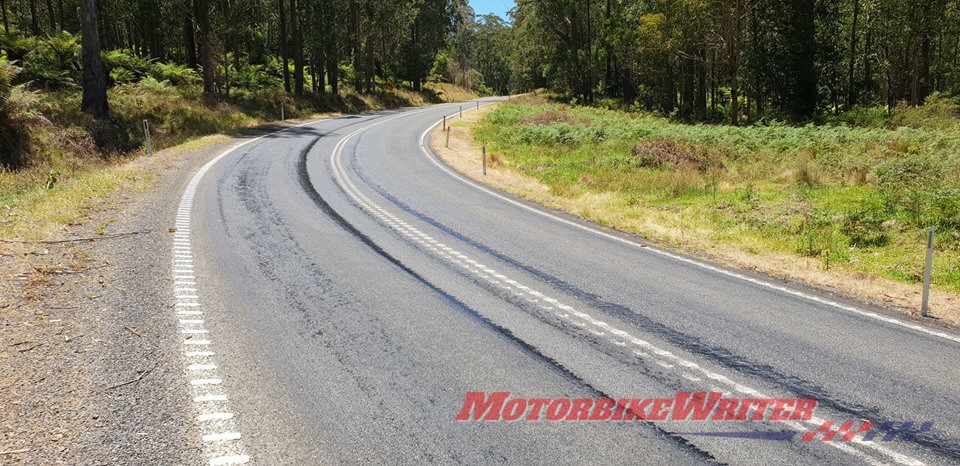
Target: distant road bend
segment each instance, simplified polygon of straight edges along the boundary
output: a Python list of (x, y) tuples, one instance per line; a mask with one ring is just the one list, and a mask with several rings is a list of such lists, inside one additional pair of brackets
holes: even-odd
[[(628, 236), (607, 232), (565, 214), (548, 211), (464, 179), (436, 160), (428, 146), (429, 132), (443, 115), (455, 114), (458, 104), (330, 118), (283, 130), (249, 142), (205, 166), (188, 187), (178, 214), (178, 233), (174, 243), (174, 287), (202, 305), (183, 300), (181, 322), (193, 346), (186, 348), (191, 370), (218, 372), (198, 378), (196, 398), (210, 457), (268, 463), (517, 463), (960, 464), (960, 338), (956, 332), (918, 325), (908, 319), (754, 275), (719, 268), (641, 244)], [(480, 391), (529, 398), (672, 398), (679, 392), (720, 392), (738, 399), (807, 398), (818, 400), (810, 421), (456, 421), (467, 393)], [(838, 441), (801, 441), (801, 434), (818, 429), (825, 421), (902, 425), (933, 423), (911, 439)], [(231, 416), (205, 412), (211, 402), (225, 401), (228, 392)]]

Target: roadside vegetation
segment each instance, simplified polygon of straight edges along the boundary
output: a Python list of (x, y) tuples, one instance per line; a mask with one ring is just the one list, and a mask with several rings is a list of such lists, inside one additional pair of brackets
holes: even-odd
[(216, 133), (231, 134), (248, 127), (279, 120), (281, 104), (287, 118), (301, 118), (329, 112), (353, 112), (478, 98), (478, 93), (434, 77), (417, 91), (382, 78), (369, 93), (360, 93), (347, 83), (337, 91), (297, 96), (284, 92), (281, 64), (275, 60), (269, 65), (242, 65), (239, 70), (231, 70), (230, 91), (211, 100), (204, 95), (200, 73), (186, 66), (140, 56), (128, 50), (113, 50), (102, 54), (111, 85), (108, 91), (110, 117), (99, 120), (81, 110), (80, 74), (77, 64), (81, 60), (80, 36), (62, 32), (43, 38), (21, 35), (0, 35), (0, 238), (38, 238), (54, 235), (58, 227), (78, 220), (99, 198), (122, 187), (141, 185), (151, 175), (124, 169), (124, 162), (132, 155), (144, 154), (145, 139), (141, 121), (150, 120), (153, 147), (158, 150)]
[(690, 124), (650, 114), (559, 104), (531, 96), (506, 103), (487, 115), (474, 129), (477, 141), (487, 144), (496, 164), (538, 179), (554, 195), (570, 200), (580, 215), (652, 238), (708, 252), (731, 250), (757, 256), (776, 254), (812, 260), (823, 269), (837, 269), (913, 284), (921, 281), (927, 227), (937, 227), (933, 284), (943, 290), (960, 293), (960, 101), (933, 95), (924, 106), (886, 110), (863, 109), (837, 116), (826, 123), (795, 126), (777, 123), (748, 125)]

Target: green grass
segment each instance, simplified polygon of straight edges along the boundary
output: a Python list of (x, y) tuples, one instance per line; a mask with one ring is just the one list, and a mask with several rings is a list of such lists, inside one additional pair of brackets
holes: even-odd
[(791, 126), (781, 124), (736, 127), (727, 125), (684, 124), (653, 115), (557, 104), (531, 97), (504, 104), (484, 118), (475, 129), (476, 139), (489, 145), (507, 166), (539, 180), (550, 188), (552, 194), (570, 199), (603, 195), (604, 205), (591, 204), (584, 215), (649, 236), (706, 249), (728, 246), (753, 254), (776, 253), (817, 261), (824, 268), (838, 269), (910, 283), (920, 282), (926, 227), (937, 226), (934, 283), (941, 289), (960, 292), (960, 127), (956, 101), (938, 98), (928, 107), (898, 110), (891, 114), (865, 111), (821, 125)]

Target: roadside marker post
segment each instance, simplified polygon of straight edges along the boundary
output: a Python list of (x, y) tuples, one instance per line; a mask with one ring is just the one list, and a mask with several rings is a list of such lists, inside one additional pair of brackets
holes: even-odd
[(151, 138), (149, 122), (146, 118), (143, 121), (143, 126), (145, 134), (145, 139), (146, 149), (149, 155), (154, 155), (152, 144), (152, 138)]
[(486, 175), (487, 169), (487, 163), (486, 148), (484, 144), (482, 147), (482, 171), (483, 175)]
[(281, 121), (284, 122), (285, 122), (285, 111), (283, 103), (281, 103), (280, 106), (280, 111)]
[(923, 278), (923, 287), (921, 311), (921, 317), (929, 317), (929, 294), (931, 282), (933, 252), (935, 231), (935, 227), (930, 227), (928, 233), (927, 249), (926, 253), (925, 268)]
[(444, 114), (443, 119), (442, 129), (445, 130), (447, 129), (446, 121), (446, 117)]
[(477, 100), (476, 103), (476, 109), (479, 110), (479, 100)]
[(462, 110), (462, 105), (460, 105), (459, 108), (459, 117), (462, 118), (462, 114), (463, 108)]
[(450, 132), (450, 128), (448, 127), (445, 132), (446, 136), (445, 145), (446, 148), (449, 148)]

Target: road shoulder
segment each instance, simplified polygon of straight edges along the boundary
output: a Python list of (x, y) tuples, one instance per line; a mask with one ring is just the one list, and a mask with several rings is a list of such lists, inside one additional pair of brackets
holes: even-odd
[(82, 218), (63, 226), (56, 237), (28, 243), (6, 242), (0, 245), (3, 279), (0, 283), (0, 322), (4, 329), (0, 338), (0, 363), (5, 367), (0, 382), (3, 435), (0, 439), (0, 462), (43, 463), (102, 463), (179, 464), (200, 462), (201, 449), (192, 422), (185, 422), (192, 413), (186, 391), (179, 385), (183, 379), (182, 357), (178, 354), (178, 329), (170, 311), (175, 303), (169, 284), (169, 237), (179, 199), (192, 174), (215, 155), (245, 139), (279, 128), (267, 126), (249, 130), (242, 137), (210, 136), (128, 162), (121, 169), (134, 172), (137, 179), (96, 202)]

